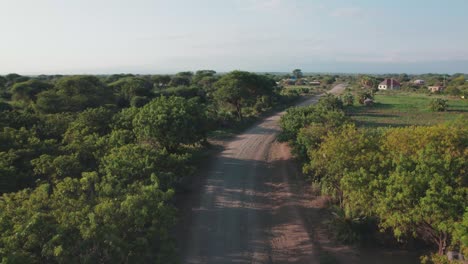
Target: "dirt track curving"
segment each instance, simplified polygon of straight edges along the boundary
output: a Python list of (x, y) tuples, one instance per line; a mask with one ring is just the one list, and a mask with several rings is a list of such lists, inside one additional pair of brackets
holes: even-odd
[[(189, 213), (184, 217), (191, 217), (190, 221), (181, 221), (188, 226), (181, 226), (179, 231), (181, 235), (182, 263), (319, 263), (321, 246), (316, 240), (316, 234), (307, 229), (312, 215), (320, 213), (312, 200), (301, 192), (301, 186), (295, 186), (291, 181), (298, 173), (290, 161), (290, 151), (286, 144), (280, 144), (275, 141), (279, 128), (278, 122), (283, 112), (269, 117), (229, 142), (224, 150), (215, 159), (207, 170), (206, 181), (201, 188), (200, 194), (194, 196), (188, 207)], [(334, 87), (331, 92), (336, 93), (342, 92), (346, 85), (341, 84)], [(300, 105), (313, 104), (317, 98), (311, 98)]]

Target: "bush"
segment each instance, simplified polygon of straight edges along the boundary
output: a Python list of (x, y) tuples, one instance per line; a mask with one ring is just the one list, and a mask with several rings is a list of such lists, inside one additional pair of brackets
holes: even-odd
[(431, 101), (429, 106), (432, 111), (437, 112), (447, 111), (448, 106), (447, 101), (447, 100), (439, 98), (436, 98)]
[(349, 92), (345, 94), (342, 99), (345, 106), (350, 106), (354, 105), (354, 96), (350, 93)]
[(364, 104), (364, 101), (367, 99), (373, 99), (373, 97), (372, 92), (368, 91), (363, 91), (358, 94), (358, 99), (360, 104)]
[(330, 227), (334, 235), (336, 240), (346, 244), (353, 244), (360, 243), (364, 242), (366, 234), (370, 233), (371, 225), (367, 218), (363, 217), (355, 217), (347, 215), (344, 210), (337, 207), (332, 209), (332, 218), (329, 222)]

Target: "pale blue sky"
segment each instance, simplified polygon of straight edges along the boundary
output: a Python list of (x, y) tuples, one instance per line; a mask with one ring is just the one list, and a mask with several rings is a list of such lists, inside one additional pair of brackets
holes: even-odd
[(468, 0), (462, 0), (303, 0), (150, 0), (0, 0), (0, 74), (15, 72), (22, 74), (59, 73), (65, 74), (130, 72), (135, 73), (168, 73), (187, 70), (212, 69), (221, 72), (237, 69), (253, 71), (289, 71), (295, 68), (300, 68), (307, 72), (407, 72), (411, 73), (428, 72), (468, 72)]

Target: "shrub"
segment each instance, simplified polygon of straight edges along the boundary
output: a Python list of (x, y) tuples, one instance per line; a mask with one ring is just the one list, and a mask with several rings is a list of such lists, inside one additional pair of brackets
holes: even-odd
[(437, 112), (447, 111), (448, 106), (447, 101), (447, 100), (439, 98), (436, 98), (431, 101), (429, 106), (432, 111)]
[(342, 99), (345, 106), (350, 106), (354, 105), (354, 96), (350, 93), (349, 92), (345, 94)]

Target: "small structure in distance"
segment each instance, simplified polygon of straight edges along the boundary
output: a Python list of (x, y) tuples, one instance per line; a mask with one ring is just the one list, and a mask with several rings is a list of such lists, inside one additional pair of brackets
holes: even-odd
[(390, 79), (386, 79), (379, 84), (378, 87), (379, 90), (394, 90), (399, 89), (401, 88), (401, 84), (397, 81), (392, 78)]
[(435, 85), (437, 86), (429, 86), (428, 89), (430, 91), (433, 93), (436, 92), (442, 92), (444, 90), (444, 86), (440, 85)]

